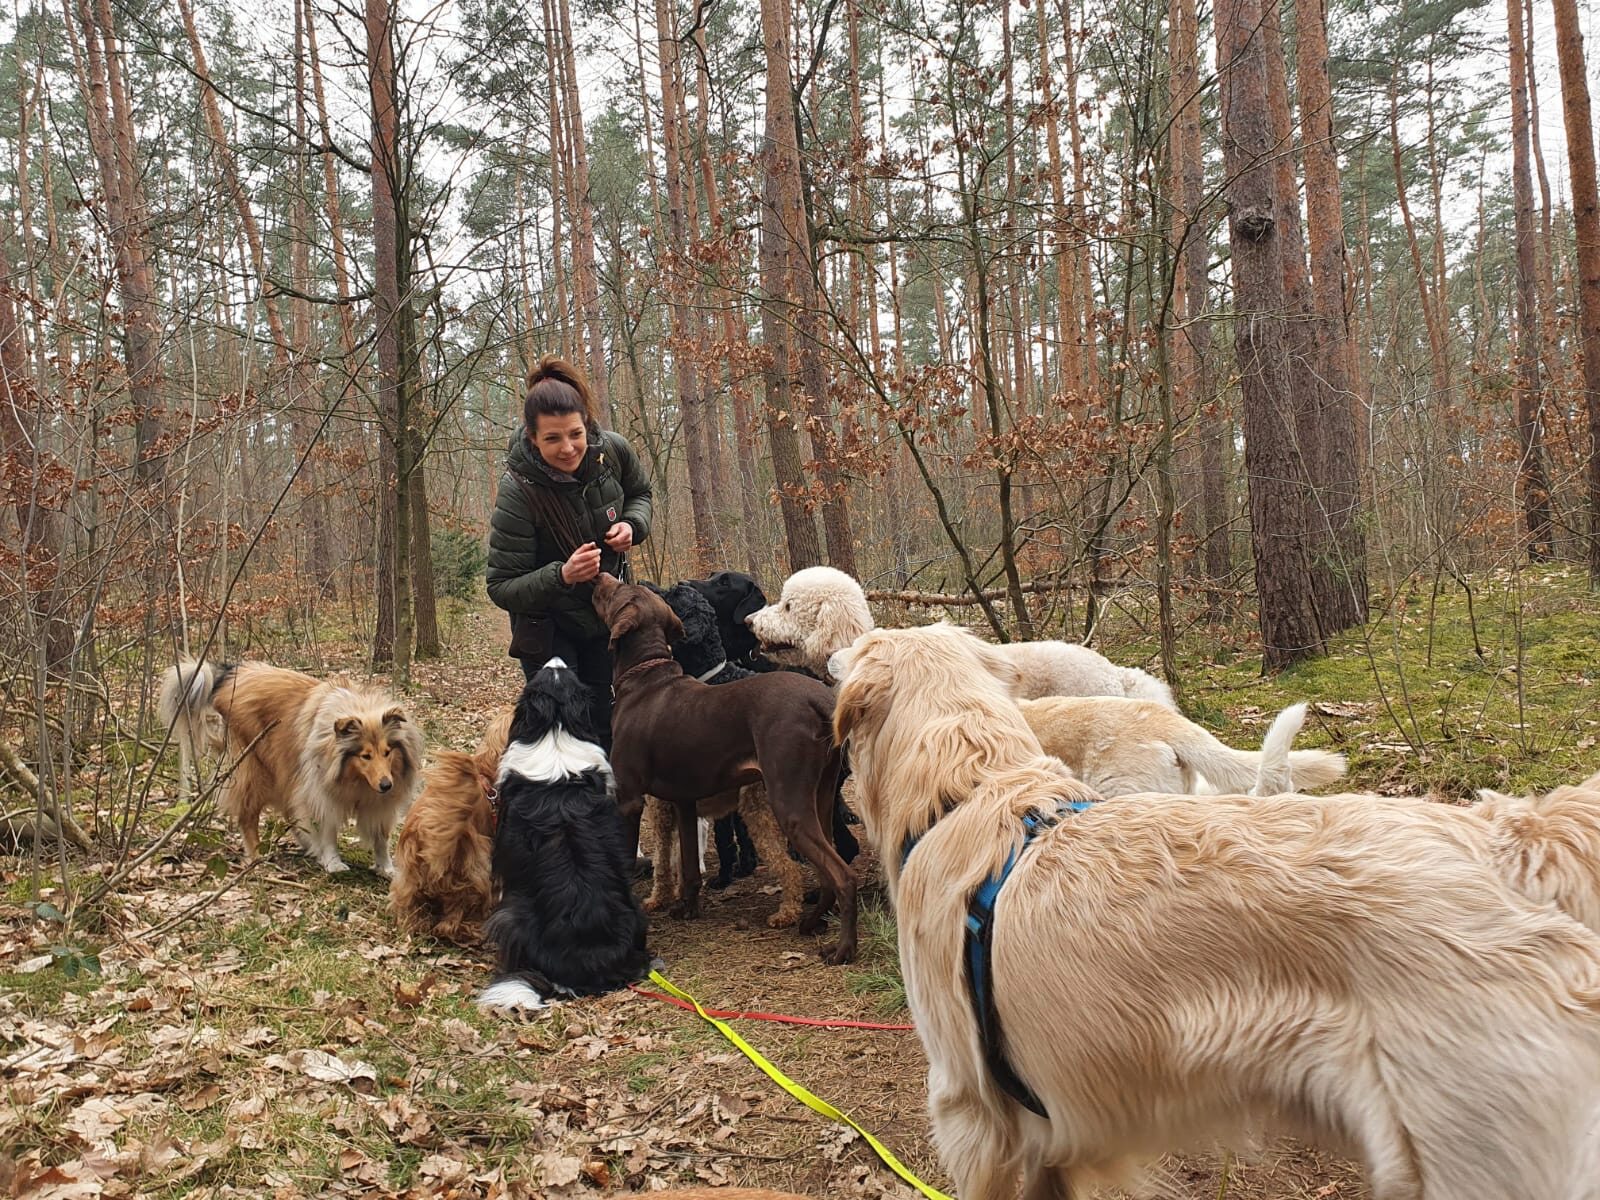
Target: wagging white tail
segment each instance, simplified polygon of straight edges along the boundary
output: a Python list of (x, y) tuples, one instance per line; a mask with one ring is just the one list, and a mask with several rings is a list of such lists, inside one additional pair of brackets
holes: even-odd
[(1273, 722), (1261, 751), (1235, 750), (1179, 713), (1156, 702), (1108, 697), (1047, 697), (1019, 702), (1022, 714), (1046, 753), (1061, 759), (1083, 781), (1105, 797), (1145, 792), (1202, 793), (1255, 791), (1268, 793), (1318, 787), (1336, 781), (1345, 771), (1344, 756), (1321, 750), (1290, 750), (1307, 710), (1303, 704), (1290, 707)]

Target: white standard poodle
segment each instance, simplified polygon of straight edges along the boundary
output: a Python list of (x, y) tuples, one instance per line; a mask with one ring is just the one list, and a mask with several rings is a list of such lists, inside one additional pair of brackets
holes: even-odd
[[(778, 601), (753, 613), (747, 622), (773, 661), (804, 668), (827, 679), (829, 657), (875, 626), (862, 588), (856, 580), (835, 568), (819, 566), (799, 570), (785, 581)], [(1059, 641), (1012, 642), (996, 648), (1021, 672), (1020, 698), (1033, 699), (1049, 696), (1110, 696), (1153, 701), (1176, 711), (1173, 695), (1164, 682), (1142, 670), (1118, 666), (1095, 651), (1078, 644)]]

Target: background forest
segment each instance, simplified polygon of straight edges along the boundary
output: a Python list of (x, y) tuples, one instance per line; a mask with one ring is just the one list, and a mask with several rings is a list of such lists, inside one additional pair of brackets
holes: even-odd
[[(73, 771), (73, 736), (148, 702), (145, 684), (113, 700), (108, 678), (143, 680), (177, 655), (267, 653), (283, 638), (307, 652), (352, 632), (398, 678), (441, 651), (441, 596), (476, 603), (487, 517), (529, 363), (559, 350), (588, 368), (611, 423), (641, 449), (657, 482), (657, 531), (637, 555), (643, 576), (666, 580), (732, 566), (776, 586), (788, 571), (823, 560), (860, 576), (878, 600), (944, 605), (998, 637), (1094, 637), (1107, 611), (1181, 689), (1187, 653), (1233, 645), (1273, 670), (1317, 654), (1422, 580), (1434, 591), (1543, 559), (1600, 567), (1591, 525), (1599, 479), (1600, 349), (1600, 245), (1586, 74), (1574, 0), (1557, 0), (1554, 26), (1522, 1), (1380, 5), (1131, 3), (638, 4), (266, 5), (73, 0), (17, 11), (0, 62), (0, 398), (4, 709), (28, 752), (5, 751), (13, 781)], [(1561, 109), (1568, 137), (1547, 163), (1539, 105)], [(1561, 95), (1540, 70), (1559, 48)]]
[[(400, 692), (436, 747), (470, 748), (521, 681), (481, 582), (487, 525), (528, 366), (552, 350), (578, 361), (656, 481), (656, 521), (634, 567), (660, 582), (735, 567), (776, 590), (790, 570), (825, 562), (858, 575), (887, 622), (949, 616), (997, 638), (1069, 637), (1167, 676), (1186, 713), (1243, 748), (1289, 700), (1317, 701), (1303, 740), (1348, 754), (1351, 786), (1463, 799), (1476, 787), (1545, 788), (1599, 768), (1600, 206), (1577, 0), (1216, 0), (258, 0), (63, 0), (0, 17), (0, 852), (0, 988), (0, 1195), (577, 1197), (691, 1181), (756, 1183), (857, 1200), (910, 1197), (851, 1134), (801, 1111), (691, 1016), (625, 992), (516, 1024), (473, 1007), (488, 956), (400, 932), (370, 871), (330, 878), (282, 849), (243, 863), (208, 790), (185, 800), (151, 684), (178, 656), (258, 657), (321, 674), (345, 668)], [(673, 978), (714, 1005), (905, 1021), (892, 915), (870, 902), (861, 964), (826, 968), (791, 930), (771, 931), (766, 871), (709, 897), (707, 920), (651, 925)], [(927, 1063), (906, 1034), (762, 1027), (751, 1039), (943, 1185), (922, 1112)], [(1198, 1156), (1164, 1164), (1172, 1195), (1260, 1200), (1366, 1195), (1351, 1166), (1285, 1144), (1248, 1163)]]

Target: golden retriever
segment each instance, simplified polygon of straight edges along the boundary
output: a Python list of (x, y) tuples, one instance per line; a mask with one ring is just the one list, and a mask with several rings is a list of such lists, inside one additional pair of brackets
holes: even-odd
[(1262, 751), (1233, 750), (1199, 725), (1167, 707), (1151, 701), (1104, 697), (1048, 697), (1019, 701), (1022, 714), (1046, 753), (1059, 758), (1082, 780), (1105, 798), (1142, 792), (1194, 794), (1201, 790), (1264, 794), (1323, 786), (1340, 778), (1345, 772), (1344, 756), (1321, 750), (1289, 750), (1306, 712), (1305, 704), (1291, 706), (1274, 722)]
[(157, 710), (180, 744), (180, 777), (186, 781), (200, 749), (229, 758), (232, 768), (219, 797), (219, 807), (239, 825), (247, 860), (258, 857), (260, 815), (269, 808), (288, 819), (303, 850), (331, 873), (348, 870), (337, 848), (341, 824), (352, 817), (371, 846), (376, 872), (393, 877), (389, 835), (421, 784), (424, 735), (395, 700), (376, 690), (321, 681), (309, 675), (260, 662), (248, 661), (219, 669), (208, 663), (182, 662), (164, 673)]
[(407, 815), (395, 845), (396, 872), (390, 887), (390, 908), (403, 928), (453, 941), (474, 942), (497, 897), (490, 865), (496, 818), (492, 795), (501, 758), (508, 744), (512, 711), (508, 709), (494, 718), (472, 754), (441, 750), (425, 773), (423, 790)]
[[(1068, 1200), (1131, 1174), (1141, 1158), (1275, 1126), (1363, 1162), (1375, 1200), (1596, 1200), (1600, 1195), (1600, 938), (1566, 915), (1514, 892), (1487, 860), (1488, 824), (1463, 809), (1386, 797), (1130, 797), (1096, 803), (1023, 839), (1025, 817), (1096, 796), (1042, 749), (1010, 695), (1015, 668), (973, 636), (950, 626), (868, 633), (842, 656), (835, 735), (849, 742), (866, 832), (878, 851), (897, 918), (906, 995), (930, 1064), (929, 1094), (935, 1144), (962, 1200), (1011, 1198), (1021, 1171), (1025, 1200)], [(970, 897), (1016, 856), (995, 902), (987, 988), (999, 1032), (993, 1051), (1041, 1102), (1048, 1117), (1035, 1116), (1001, 1088), (983, 1044), (966, 977), (965, 924)]]

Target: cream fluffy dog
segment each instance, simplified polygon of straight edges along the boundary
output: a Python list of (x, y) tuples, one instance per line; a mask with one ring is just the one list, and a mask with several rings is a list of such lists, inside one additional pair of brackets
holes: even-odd
[(1216, 791), (1267, 794), (1324, 786), (1340, 778), (1345, 772), (1344, 756), (1321, 750), (1289, 750), (1307, 712), (1304, 704), (1290, 706), (1272, 725), (1262, 751), (1234, 750), (1181, 714), (1152, 701), (1099, 697), (1047, 697), (1019, 702), (1022, 713), (1046, 753), (1061, 759), (1080, 779), (1104, 797), (1150, 792), (1193, 794)]
[[(806, 668), (819, 676), (827, 676), (829, 657), (875, 626), (860, 584), (848, 574), (827, 566), (804, 568), (786, 579), (778, 601), (752, 614), (747, 622), (773, 661)], [(1029, 699), (1047, 696), (1110, 696), (1148, 700), (1176, 710), (1171, 691), (1164, 682), (1141, 670), (1119, 666), (1089, 648), (1073, 643), (1051, 640), (1009, 643), (996, 649), (1018, 667), (1019, 695)]]
[[(835, 734), (849, 740), (867, 834), (879, 853), (898, 920), (901, 963), (910, 1007), (930, 1064), (929, 1096), (936, 1147), (963, 1200), (1012, 1198), (1020, 1170), (1025, 1200), (1069, 1200), (1167, 1150), (1274, 1126), (1361, 1160), (1375, 1200), (1596, 1200), (1600, 1195), (1600, 938), (1561, 912), (1515, 893), (1487, 859), (1488, 823), (1464, 809), (1383, 797), (1126, 797), (1061, 817), (1024, 844), (1024, 816), (1096, 797), (1041, 748), (1008, 692), (1015, 666), (963, 630), (935, 627), (869, 633), (842, 656)], [(964, 935), (970, 897), (1016, 856), (994, 905), (988, 988), (998, 1023), (998, 1051), (1050, 1114), (1039, 1118), (1001, 1089), (986, 1057), (966, 976)]]

